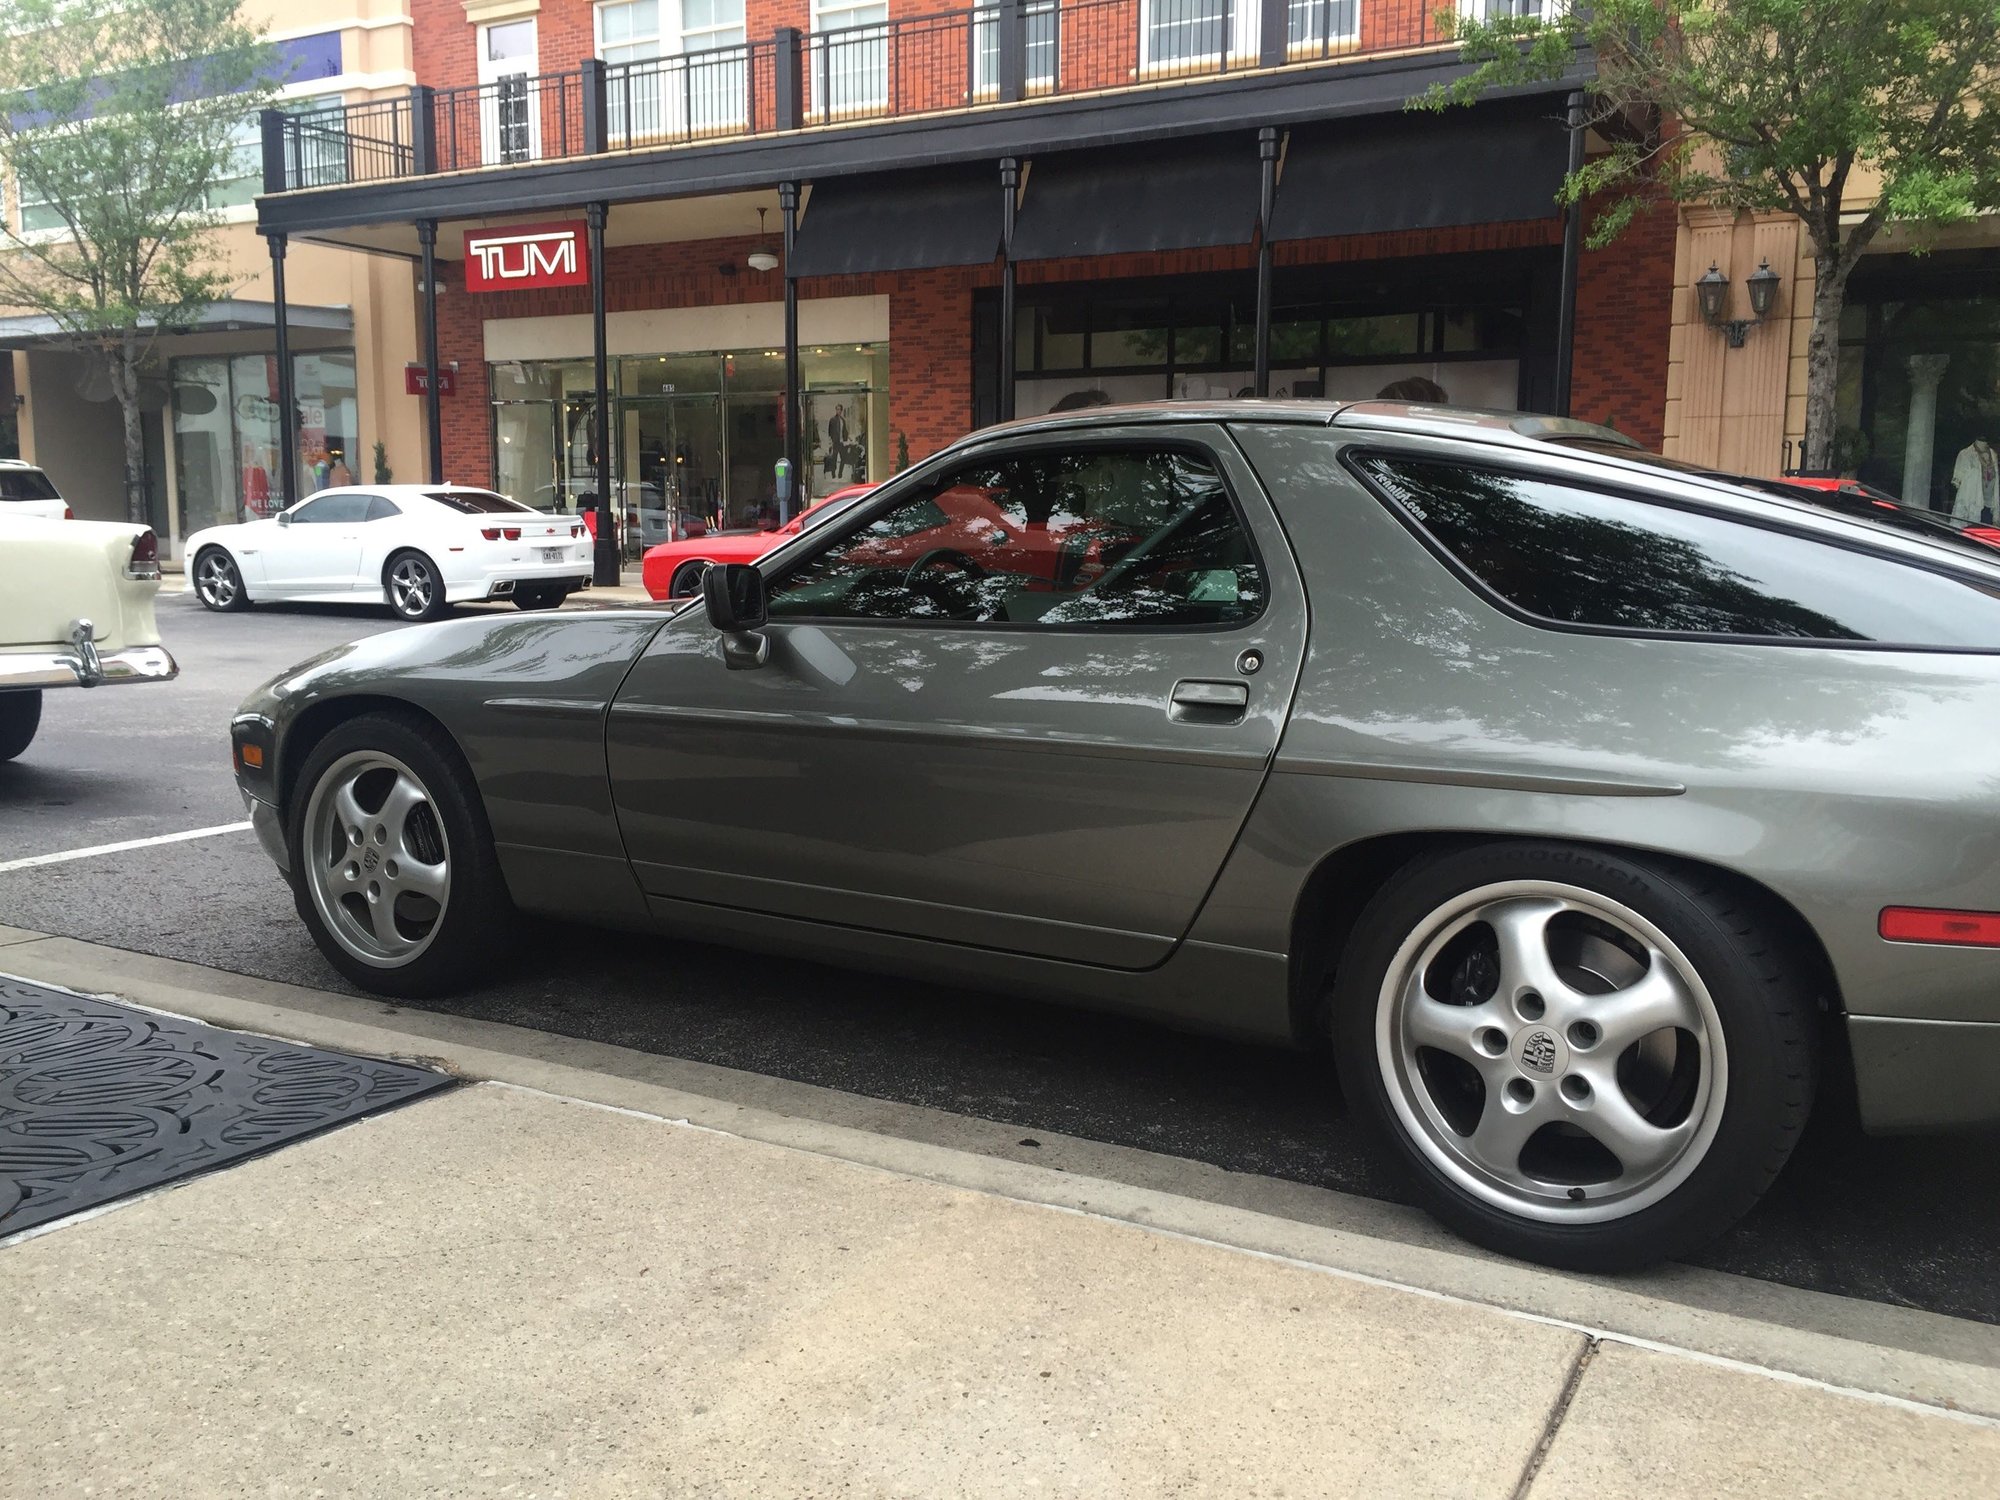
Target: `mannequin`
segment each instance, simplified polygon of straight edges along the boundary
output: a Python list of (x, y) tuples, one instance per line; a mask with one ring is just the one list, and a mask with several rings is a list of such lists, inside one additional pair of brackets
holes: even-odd
[(1973, 523), (1994, 524), (1995, 515), (2000, 515), (2000, 455), (1986, 439), (1977, 439), (1958, 453), (1953, 469), (1951, 515), (1958, 520)]

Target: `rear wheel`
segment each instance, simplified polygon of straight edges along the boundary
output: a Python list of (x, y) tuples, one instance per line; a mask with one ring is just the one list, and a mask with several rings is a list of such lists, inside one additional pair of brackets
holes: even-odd
[(525, 611), (538, 611), (558, 608), (569, 597), (570, 591), (567, 587), (559, 585), (527, 585), (516, 587), (512, 596), (516, 607)]
[(229, 554), (220, 548), (204, 548), (194, 561), (193, 580), (197, 597), (206, 608), (218, 612), (234, 612), (246, 608), (250, 602), (239, 568)]
[(40, 721), (43, 695), (40, 689), (0, 691), (0, 762), (11, 760), (24, 752), (35, 738)]
[(1426, 1206), (1467, 1237), (1511, 1255), (1586, 1271), (1629, 1269), (1692, 1251), (1721, 1234), (1760, 1198), (1788, 1157), (1811, 1106), (1817, 993), (1804, 964), (1760, 908), (1733, 889), (1676, 868), (1582, 847), (1500, 843), (1424, 860), (1395, 875), (1364, 911), (1339, 970), (1334, 1021), (1347, 1098), (1383, 1131), (1410, 1167)]
[(369, 713), (339, 726), (315, 747), (301, 771), (286, 827), (298, 908), (322, 954), (349, 980), (372, 992), (411, 998), (449, 993), (473, 984), (503, 954), (515, 923), (512, 905), (499, 873), (490, 828), (462, 755), (440, 728), (413, 716)]
[(443, 582), (434, 562), (419, 552), (403, 552), (393, 557), (386, 566), (384, 578), (387, 601), (394, 612), (403, 619), (418, 622), (439, 619), (449, 610)]
[(669, 589), (669, 597), (676, 599), (693, 597), (701, 593), (703, 578), (712, 565), (707, 559), (686, 562), (676, 569), (672, 576)]

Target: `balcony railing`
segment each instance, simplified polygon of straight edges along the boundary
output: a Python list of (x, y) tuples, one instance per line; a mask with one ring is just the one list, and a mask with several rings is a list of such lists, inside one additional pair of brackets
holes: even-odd
[(1432, 0), (987, 0), (964, 9), (809, 33), (782, 27), (768, 40), (609, 65), (593, 59), (572, 70), (449, 88), (413, 87), (406, 98), (264, 114), (265, 193), (595, 155), (618, 150), (764, 135), (847, 122), (905, 118), (987, 104), (1106, 91), (1448, 44)]

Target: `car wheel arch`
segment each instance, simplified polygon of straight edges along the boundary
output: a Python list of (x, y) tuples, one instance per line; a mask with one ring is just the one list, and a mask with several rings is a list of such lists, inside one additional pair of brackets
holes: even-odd
[(190, 577), (194, 569), (198, 567), (202, 559), (212, 553), (221, 554), (236, 571), (245, 599), (249, 598), (248, 583), (242, 560), (226, 543), (214, 540), (203, 543), (194, 553), (187, 563)]
[(403, 557), (412, 556), (419, 558), (435, 572), (441, 584), (443, 580), (443, 571), (435, 559), (423, 547), (407, 544), (401, 544), (392, 548), (384, 557), (378, 570), (378, 579), (385, 592), (389, 586), (389, 575), (396, 562)]
[(277, 788), (279, 811), (289, 819), (299, 769), (320, 742), (342, 724), (370, 713), (389, 713), (430, 725), (448, 738), (469, 766), (470, 760), (456, 735), (435, 715), (409, 701), (386, 694), (356, 694), (318, 700), (300, 711), (288, 726), (278, 751)]
[(1735, 870), (1698, 859), (1602, 840), (1501, 835), (1473, 830), (1440, 830), (1383, 835), (1356, 841), (1324, 855), (1301, 886), (1291, 921), (1290, 1010), (1294, 1040), (1316, 1046), (1329, 1036), (1333, 987), (1339, 965), (1363, 909), (1387, 881), (1415, 861), (1459, 850), (1502, 844), (1563, 844), (1636, 860), (1670, 875), (1725, 884), (1749, 900), (1810, 967), (1809, 979), (1822, 995), (1830, 1023), (1846, 1011), (1831, 958), (1817, 931), (1792, 902), (1764, 883)]

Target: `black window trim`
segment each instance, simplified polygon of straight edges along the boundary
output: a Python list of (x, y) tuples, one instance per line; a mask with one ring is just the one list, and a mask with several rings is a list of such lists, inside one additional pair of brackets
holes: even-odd
[(1478, 597), (1507, 616), (1530, 627), (1559, 633), (1639, 639), (1802, 649), (1964, 655), (2000, 655), (2000, 646), (1946, 645), (1695, 631), (1678, 631), (1560, 621), (1528, 611), (1497, 592), (1451, 551), (1396, 497), (1386, 492), (1365, 467), (1370, 459), (1449, 463), (1506, 476), (1558, 483), (1620, 499), (1776, 533), (1937, 575), (2000, 598), (2000, 583), (1942, 563), (1868, 545), (1857, 538), (1828, 534), (1765, 517), (1658, 493), (1612, 479), (1586, 479), (1504, 458), (1469, 458), (1456, 454), (1384, 446), (1372, 441), (1345, 445), (1340, 461), (1356, 482)]
[(885, 482), (876, 493), (863, 497), (844, 514), (810, 532), (804, 532), (782, 551), (790, 553), (805, 536), (817, 536), (820, 545), (785, 558), (782, 567), (765, 573), (766, 590), (865, 528), (878, 516), (908, 501), (917, 491), (971, 464), (1091, 450), (1122, 450), (1142, 446), (1159, 451), (1188, 453), (1205, 461), (1215, 473), (1234, 512), (1263, 585), (1263, 597), (1255, 613), (1222, 627), (1194, 623), (1164, 624), (1144, 621), (1047, 624), (1037, 621), (967, 621), (905, 618), (804, 615), (773, 617), (771, 623), (869, 628), (979, 630), (1050, 635), (1189, 635), (1227, 636), (1262, 623), (1273, 602), (1272, 575), (1222, 455), (1207, 443), (1191, 437), (1117, 435), (1088, 428), (1070, 434), (1039, 432), (1031, 439), (1005, 440), (960, 452), (948, 450)]

